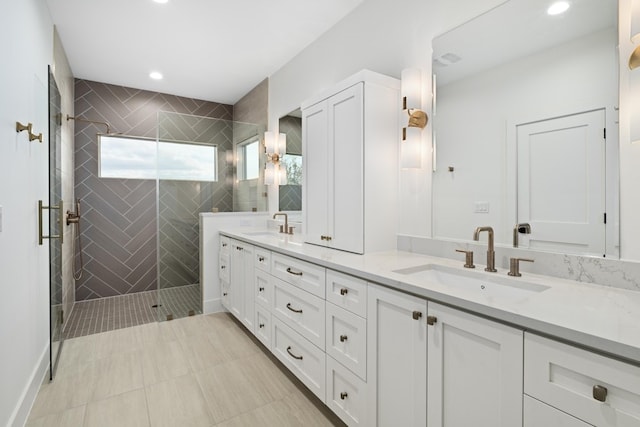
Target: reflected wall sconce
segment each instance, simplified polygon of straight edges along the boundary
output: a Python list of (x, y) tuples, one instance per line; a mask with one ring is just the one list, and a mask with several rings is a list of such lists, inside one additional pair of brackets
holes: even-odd
[(401, 168), (422, 168), (422, 152), (421, 147), (422, 131), (426, 126), (428, 121), (428, 117), (426, 113), (420, 109), (422, 105), (422, 70), (416, 68), (403, 70), (401, 76), (401, 90), (402, 104), (401, 123), (402, 130), (401, 155)]
[(264, 135), (264, 139), (266, 155), (265, 174), (264, 181), (265, 185), (286, 185), (287, 183), (286, 168), (283, 166), (281, 161), (286, 152), (286, 134), (282, 133), (277, 134), (271, 131), (267, 131)]
[[(633, 44), (638, 44), (640, 41), (640, 5), (638, 0), (634, 0), (631, 5), (632, 9), (631, 11), (630, 34), (630, 39)], [(628, 65), (630, 70), (634, 70), (640, 66), (640, 46), (636, 46), (636, 47), (630, 56)]]

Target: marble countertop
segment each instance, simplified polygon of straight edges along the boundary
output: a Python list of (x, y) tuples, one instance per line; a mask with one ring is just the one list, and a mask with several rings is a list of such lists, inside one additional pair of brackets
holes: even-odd
[[(640, 292), (626, 290), (527, 273), (523, 273), (523, 277), (512, 278), (507, 275), (507, 270), (499, 269), (497, 273), (483, 272), (484, 265), (477, 264), (477, 269), (465, 269), (460, 261), (401, 251), (381, 252), (359, 255), (303, 243), (299, 235), (291, 236), (274, 232), (245, 228), (222, 230), (221, 234), (258, 246), (365, 279), (369, 281), (426, 298), (501, 321), (526, 330), (554, 337), (608, 354), (640, 366)], [(451, 273), (489, 282), (527, 286), (541, 285), (549, 288), (541, 292), (525, 292), (515, 297), (493, 297), (457, 286), (453, 287), (426, 281), (418, 275), (404, 274), (395, 271), (424, 266), (428, 264), (441, 266)]]

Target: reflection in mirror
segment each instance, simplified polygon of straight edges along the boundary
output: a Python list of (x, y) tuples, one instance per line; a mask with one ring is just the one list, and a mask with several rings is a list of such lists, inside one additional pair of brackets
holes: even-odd
[(281, 167), (285, 166), (287, 173), (287, 185), (279, 185), (279, 211), (300, 211), (302, 206), (301, 194), (302, 176), (302, 131), (301, 110), (298, 109), (279, 119), (279, 132), (287, 134), (287, 144), (286, 153), (281, 160)]
[(434, 100), (434, 148), (437, 152), (433, 183), (433, 237), (439, 239), (470, 241), (477, 226), (493, 226), (497, 243), (510, 246), (513, 240), (513, 229), (517, 223), (530, 223), (532, 233), (519, 235), (519, 247), (554, 252), (618, 257), (618, 154), (617, 105), (618, 101), (617, 0), (583, 0), (574, 2), (563, 15), (547, 15), (548, 0), (511, 0), (433, 40)]

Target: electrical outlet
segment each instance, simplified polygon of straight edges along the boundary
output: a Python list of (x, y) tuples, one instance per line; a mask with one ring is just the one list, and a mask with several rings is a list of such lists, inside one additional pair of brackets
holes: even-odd
[(475, 201), (474, 213), (489, 213), (489, 202), (483, 201), (477, 201), (476, 203)]

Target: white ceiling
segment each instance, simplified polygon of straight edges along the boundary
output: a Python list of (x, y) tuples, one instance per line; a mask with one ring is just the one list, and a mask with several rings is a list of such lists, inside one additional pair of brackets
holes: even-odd
[[(85, 79), (212, 101), (233, 104), (265, 78), (271, 75), (365, 0), (170, 0), (164, 5), (150, 0), (46, 0), (66, 52), (75, 77)], [(164, 79), (160, 81), (150, 80), (149, 73), (155, 70), (163, 73)]]

